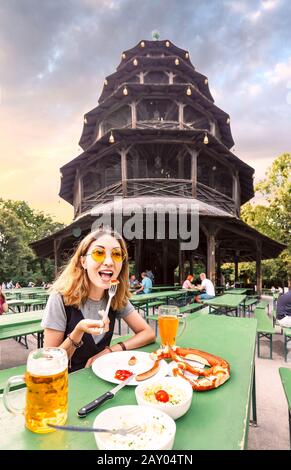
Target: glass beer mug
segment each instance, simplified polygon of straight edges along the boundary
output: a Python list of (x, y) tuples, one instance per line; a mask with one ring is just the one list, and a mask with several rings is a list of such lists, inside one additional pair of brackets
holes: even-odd
[[(161, 342), (161, 346), (174, 346), (176, 343), (176, 338), (180, 336), (184, 332), (186, 325), (186, 321), (182, 317), (179, 311), (179, 308), (175, 306), (165, 305), (159, 307), (158, 312), (158, 321), (159, 333)], [(178, 335), (179, 326), (181, 326), (181, 330)]]
[[(48, 423), (61, 425), (65, 423), (67, 419), (68, 403), (68, 358), (65, 349), (54, 347), (48, 347), (35, 350), (30, 353), (27, 360), (26, 372), (24, 376), (16, 376), (9, 378), (3, 393), (3, 399), (6, 409), (12, 413), (25, 415), (25, 425), (31, 431), (37, 433), (47, 433), (55, 430), (47, 425)], [(24, 410), (18, 409), (11, 405), (8, 397), (11, 386), (19, 384), (24, 382), (26, 385), (26, 404)]]

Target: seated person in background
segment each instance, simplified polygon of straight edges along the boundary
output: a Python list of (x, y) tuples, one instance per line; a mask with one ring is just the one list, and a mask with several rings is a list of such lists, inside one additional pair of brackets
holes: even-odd
[(141, 273), (142, 281), (140, 289), (139, 289), (135, 292), (141, 294), (147, 294), (151, 293), (152, 287), (152, 282), (150, 278), (148, 277), (147, 276), (145, 272), (143, 272)]
[(36, 285), (31, 281), (30, 280), (27, 286), (28, 287), (32, 288)]
[(15, 287), (17, 289), (21, 288), (21, 286), (17, 281)]
[(130, 278), (129, 282), (130, 288), (134, 288), (134, 289), (139, 287), (140, 286), (140, 282), (137, 280), (135, 275), (134, 274), (130, 276)]
[(2, 290), (2, 286), (0, 284), (0, 316), (8, 311), (8, 305), (6, 301), (6, 298)]
[(188, 275), (186, 279), (183, 283), (182, 288), (185, 289), (195, 289), (195, 287), (192, 283), (193, 279), (194, 279), (192, 275)]
[(214, 286), (211, 280), (207, 279), (205, 272), (200, 274), (201, 285), (195, 286), (198, 290), (205, 290), (205, 293), (199, 295), (195, 297), (196, 302), (201, 302), (201, 300), (206, 300), (215, 297), (215, 291)]
[(280, 295), (277, 302), (276, 315), (277, 320), (278, 324), (282, 327), (286, 327), (290, 328), (291, 326), (291, 291), (290, 289), (287, 293)]
[(146, 276), (152, 281), (152, 285), (154, 282), (154, 275), (152, 271), (148, 269), (146, 269)]

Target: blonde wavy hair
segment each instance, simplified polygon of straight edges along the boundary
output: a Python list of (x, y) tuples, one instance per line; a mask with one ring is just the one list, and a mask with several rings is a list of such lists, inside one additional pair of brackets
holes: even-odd
[[(102, 227), (87, 235), (79, 244), (74, 254), (51, 287), (50, 291), (59, 293), (63, 296), (64, 304), (79, 307), (88, 299), (90, 286), (90, 281), (87, 272), (83, 267), (81, 261), (82, 256), (86, 255), (89, 248), (92, 243), (104, 235), (109, 235), (117, 240), (125, 254), (125, 258), (122, 264), (122, 268), (118, 277), (119, 283), (117, 291), (115, 295), (112, 299), (112, 308), (116, 311), (125, 307), (130, 297), (129, 286), (129, 275), (128, 254), (126, 245), (124, 240), (117, 232), (110, 228), (106, 227)], [(108, 291), (105, 289), (105, 298), (108, 299)]]

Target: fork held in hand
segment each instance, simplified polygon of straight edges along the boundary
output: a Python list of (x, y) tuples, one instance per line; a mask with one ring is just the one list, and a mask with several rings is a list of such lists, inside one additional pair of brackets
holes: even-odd
[(75, 432), (103, 432), (107, 433), (125, 435), (129, 434), (133, 434), (137, 435), (141, 433), (143, 431), (141, 427), (137, 425), (132, 426), (127, 428), (111, 429), (107, 429), (90, 427), (70, 426), (65, 426), (50, 424), (48, 422), (48, 426), (58, 430), (70, 431)]
[(118, 285), (116, 284), (112, 285), (111, 285), (108, 291), (109, 298), (108, 299), (107, 305), (103, 316), (103, 321), (105, 322), (107, 319), (112, 298), (116, 293)]

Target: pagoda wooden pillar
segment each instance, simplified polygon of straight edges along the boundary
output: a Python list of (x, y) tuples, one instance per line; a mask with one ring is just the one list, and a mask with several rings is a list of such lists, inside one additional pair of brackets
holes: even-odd
[(207, 267), (206, 272), (207, 270), (207, 277), (213, 282), (214, 286), (216, 281), (215, 277), (216, 273), (215, 272), (215, 237), (219, 230), (220, 229), (211, 225), (207, 225), (201, 224), (201, 228), (206, 236), (207, 240)]
[(132, 128), (135, 129), (137, 124), (137, 103), (135, 102), (133, 102), (130, 104), (131, 108), (131, 112), (132, 124)]
[(199, 151), (192, 149), (188, 146), (186, 146), (187, 150), (191, 156), (191, 171), (192, 191), (192, 197), (195, 198), (196, 198), (197, 194), (197, 160), (199, 153)]
[(192, 253), (190, 257), (189, 264), (190, 274), (193, 275), (193, 260)]
[(185, 279), (185, 273), (184, 266), (185, 256), (184, 251), (181, 250), (181, 241), (179, 244), (179, 281), (181, 285), (182, 285)]
[(59, 255), (61, 243), (62, 240), (60, 239), (54, 239), (54, 267), (55, 277), (57, 277), (58, 273), (59, 264), (60, 258), (59, 260)]
[(262, 251), (262, 245), (260, 240), (257, 240), (256, 243), (256, 278), (257, 294), (260, 295), (262, 294), (262, 267), (261, 263)]
[(216, 250), (217, 254), (216, 259), (217, 257), (217, 268), (216, 273), (217, 285), (221, 286), (222, 285), (221, 278), (221, 251), (219, 245), (218, 245)]
[(163, 267), (162, 271), (163, 279), (163, 284), (167, 284), (168, 270), (167, 272), (168, 258), (168, 242), (169, 241), (165, 240), (162, 246), (163, 260)]
[(141, 276), (140, 278), (141, 272), (141, 240), (139, 239), (135, 239), (134, 251), (135, 269), (135, 274), (137, 279), (141, 280)]
[(238, 269), (239, 255), (239, 251), (237, 251), (235, 252), (234, 261), (234, 281), (235, 283), (238, 282)]
[(178, 105), (179, 127), (181, 129), (183, 128), (184, 120), (184, 110), (185, 104), (179, 102)]

